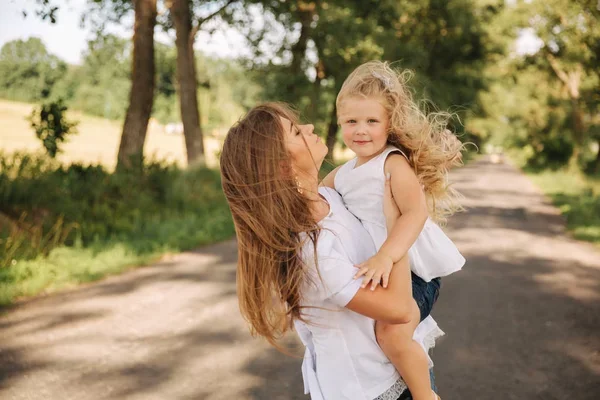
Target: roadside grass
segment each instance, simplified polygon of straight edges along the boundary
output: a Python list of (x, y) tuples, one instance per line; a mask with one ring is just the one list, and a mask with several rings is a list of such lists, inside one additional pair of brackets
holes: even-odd
[(60, 246), (51, 250), (47, 256), (39, 255), (33, 259), (15, 260), (7, 266), (0, 268), (0, 306), (6, 306), (18, 299), (74, 287), (80, 284), (98, 280), (110, 275), (118, 274), (132, 268), (145, 265), (158, 260), (166, 254), (188, 250), (203, 245), (231, 238), (234, 234), (233, 227), (229, 211), (226, 206), (214, 208), (204, 216), (195, 216), (191, 214), (156, 223), (147, 229), (145, 236), (116, 239), (109, 242), (99, 242), (86, 246)]
[(600, 244), (600, 177), (591, 177), (578, 172), (574, 172), (566, 170), (537, 172), (525, 170), (528, 175), (543, 192), (548, 195), (566, 218), (568, 228), (576, 239), (587, 241)]
[[(228, 206), (221, 191), (219, 173), (213, 169), (199, 168), (182, 169), (177, 166), (185, 165), (185, 143), (182, 135), (167, 135), (163, 127), (151, 120), (144, 149), (148, 165), (138, 175), (114, 174), (114, 170), (122, 125), (120, 121), (112, 121), (69, 110), (69, 119), (78, 121), (77, 132), (63, 146), (57, 160), (50, 160), (41, 154), (42, 148), (27, 119), (35, 105), (0, 99), (0, 252), (0, 306), (6, 306), (21, 298), (57, 291), (95, 280), (155, 261), (166, 253), (183, 251), (230, 238), (235, 234)], [(223, 129), (207, 132), (205, 139), (207, 164), (215, 168)]]

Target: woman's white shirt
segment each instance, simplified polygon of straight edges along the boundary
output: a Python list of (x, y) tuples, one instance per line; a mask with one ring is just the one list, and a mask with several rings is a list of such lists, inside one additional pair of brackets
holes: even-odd
[(319, 188), (320, 193), (329, 201), (330, 214), (319, 223), (322, 229), (317, 240), (317, 254), (318, 272), (314, 265), (314, 245), (308, 239), (302, 250), (302, 259), (310, 267), (309, 279), (305, 284), (302, 293), (303, 316), (310, 323), (295, 322), (296, 329), (306, 348), (302, 369), (306, 394), (310, 392), (312, 400), (372, 400), (390, 388), (400, 377), (377, 343), (374, 330), (374, 320), (345, 308), (360, 288), (361, 279), (353, 279), (356, 270), (355, 265), (365, 261), (375, 253), (375, 246), (370, 236), (359, 221), (346, 209), (339, 194), (330, 188)]

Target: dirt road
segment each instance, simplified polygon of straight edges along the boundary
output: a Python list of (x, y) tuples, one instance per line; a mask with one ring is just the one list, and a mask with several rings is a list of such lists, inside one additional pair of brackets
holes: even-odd
[[(163, 262), (69, 292), (37, 299), (21, 304), (0, 317), (0, 399), (13, 400), (171, 399), (186, 400), (303, 399), (300, 360), (277, 353), (260, 340), (251, 338), (238, 312), (235, 294), (235, 243), (227, 242), (171, 257)], [(445, 279), (441, 295), (433, 314), (447, 335), (433, 351), (438, 385), (443, 399), (468, 399), (562, 399), (591, 400), (600, 398), (600, 251), (591, 245), (570, 240), (564, 233), (564, 222), (527, 179), (508, 165), (493, 165), (481, 160), (453, 173), (457, 186), (465, 195), (469, 212), (455, 216), (447, 230), (469, 261), (463, 271)]]

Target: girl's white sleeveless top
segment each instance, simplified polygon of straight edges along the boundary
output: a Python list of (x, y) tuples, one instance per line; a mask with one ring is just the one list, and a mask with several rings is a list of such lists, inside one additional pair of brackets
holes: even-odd
[[(383, 209), (383, 199), (385, 179), (384, 164), (389, 154), (395, 152), (407, 156), (394, 146), (388, 146), (382, 153), (356, 168), (357, 159), (352, 159), (340, 167), (336, 174), (334, 182), (336, 191), (341, 195), (348, 210), (359, 219), (372, 238), (378, 251), (388, 237)], [(436, 223), (428, 218), (422, 231), (408, 252), (412, 271), (428, 283), (433, 278), (446, 276), (461, 269), (466, 261), (453, 243)]]

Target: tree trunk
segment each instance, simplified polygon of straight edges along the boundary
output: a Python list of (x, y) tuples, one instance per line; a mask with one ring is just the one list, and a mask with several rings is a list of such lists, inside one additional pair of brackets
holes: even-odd
[(575, 146), (573, 154), (573, 158), (576, 164), (578, 160), (585, 143), (585, 129), (582, 112), (580, 106), (578, 97), (571, 97), (572, 111), (573, 126), (573, 130), (575, 141)]
[(574, 139), (575, 143), (574, 150), (570, 162), (571, 165), (577, 167), (580, 155), (585, 143), (585, 137), (586, 135), (583, 114), (579, 103), (580, 95), (580, 91), (581, 77), (583, 73), (583, 68), (581, 64), (576, 64), (574, 70), (568, 72), (561, 66), (559, 61), (551, 54), (547, 54), (546, 57), (555, 73), (565, 86), (568, 92), (571, 102), (571, 106)]
[(299, 40), (291, 47), (292, 58), (290, 66), (290, 73), (292, 78), (288, 82), (285, 93), (287, 93), (291, 100), (296, 100), (294, 94), (297, 83), (296, 78), (303, 75), (302, 64), (305, 58), (308, 41), (311, 37), (313, 28), (311, 26), (316, 12), (317, 2), (309, 2), (301, 0), (297, 2), (297, 9), (296, 13), (301, 25)]
[(594, 173), (596, 174), (600, 174), (600, 137), (597, 142), (598, 146), (596, 160), (595, 158)]
[(117, 169), (133, 166), (135, 164), (141, 165), (143, 161), (143, 149), (147, 131), (148, 122), (152, 111), (155, 80), (154, 45), (153, 36), (157, 13), (156, 0), (134, 0), (135, 20), (133, 40), (132, 84), (129, 99), (129, 104), (126, 115), (118, 153)]
[(204, 163), (204, 153), (203, 134), (200, 123), (200, 116), (197, 97), (197, 80), (193, 45), (196, 29), (193, 29), (192, 24), (189, 0), (172, 0), (170, 9), (176, 31), (177, 65), (177, 78), (179, 85), (180, 108), (183, 125), (188, 164)]
[(332, 111), (330, 116), (330, 120), (328, 128), (326, 143), (328, 149), (328, 153), (326, 159), (334, 163), (334, 148), (337, 141), (338, 124), (337, 123), (337, 113), (336, 104), (334, 99)]

